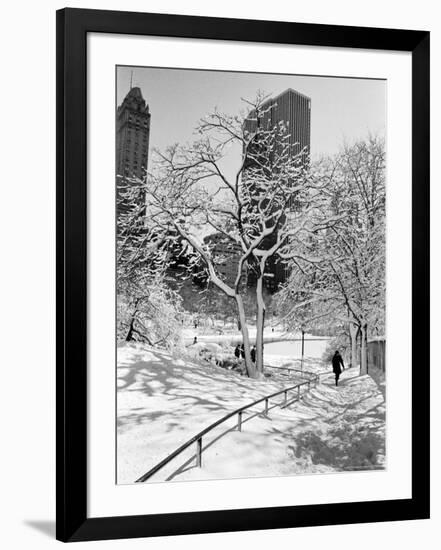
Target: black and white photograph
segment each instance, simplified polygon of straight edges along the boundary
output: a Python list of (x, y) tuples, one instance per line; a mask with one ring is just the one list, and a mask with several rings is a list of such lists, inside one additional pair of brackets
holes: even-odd
[(237, 72), (118, 65), (116, 69), (115, 231), (116, 271), (116, 484), (124, 484), (367, 472), (387, 470), (386, 421), (386, 269), (387, 141), (386, 108), (387, 80), (377, 79)]
[(2, 294), (2, 524), (0, 546), (8, 550), (51, 550), (63, 543), (91, 543), (109, 550), (200, 550), (249, 549), (432, 550), (441, 536), (441, 441), (439, 433), (441, 370), (438, 366), (437, 337), (441, 330), (441, 252), (437, 237), (441, 232), (441, 165), (438, 161), (441, 72), (441, 32), (438, 4), (430, 0), (396, 3), (373, 0), (367, 6), (348, 0), (208, 2), (204, 0), (109, 0), (104, 4), (85, 0), (34, 2), (6, 3), (2, 13), (3, 93)]

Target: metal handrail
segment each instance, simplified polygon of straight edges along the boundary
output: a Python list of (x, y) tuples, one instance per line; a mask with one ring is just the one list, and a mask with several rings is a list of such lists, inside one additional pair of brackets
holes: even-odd
[(312, 380), (317, 377), (318, 378), (320, 373), (315, 373), (305, 370), (298, 369), (289, 367), (278, 366), (266, 365), (265, 368), (266, 369), (285, 370), (283, 371), (294, 372), (299, 373), (303, 375), (307, 375), (311, 376), (310, 380)]
[(316, 386), (319, 377), (312, 373), (307, 373), (314, 377), (312, 378), (263, 397), (247, 405), (245, 405), (229, 413), (207, 427), (191, 438), (143, 475), (134, 482), (144, 482), (161, 469), (173, 459), (180, 454), (196, 441), (197, 445), (197, 452), (196, 459), (198, 468), (202, 466), (202, 437), (218, 426), (234, 416), (238, 415), (237, 427), (240, 432), (242, 428), (242, 412), (260, 403), (265, 402), (265, 415), (268, 411), (269, 400), (279, 395), (284, 394), (284, 401), (274, 406), (286, 404), (288, 392), (297, 389), (297, 398), (300, 399), (300, 387), (306, 385), (310, 388), (312, 381)]

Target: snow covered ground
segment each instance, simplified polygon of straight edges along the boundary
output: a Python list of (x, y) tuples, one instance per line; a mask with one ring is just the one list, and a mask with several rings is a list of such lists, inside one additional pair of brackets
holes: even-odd
[[(221, 333), (219, 332), (208, 331), (203, 327), (194, 328), (192, 327), (187, 327), (183, 329), (184, 342), (188, 345), (193, 343), (195, 336), (198, 342), (206, 342), (227, 343), (233, 345), (242, 342), (242, 333), (236, 329), (230, 329)], [(296, 340), (300, 342), (301, 338), (301, 333), (286, 331), (282, 328), (278, 326), (272, 327), (267, 325), (264, 330), (264, 339), (265, 343), (284, 341), (291, 341)], [(328, 338), (315, 336), (309, 334), (305, 334), (305, 339), (310, 340), (327, 342)], [(249, 329), (249, 335), (251, 342), (255, 341), (256, 335), (256, 327), (252, 326)]]
[[(354, 368), (343, 372), (340, 387), (334, 388), (332, 373), (321, 376), (323, 383), (304, 395), (301, 400), (283, 409), (275, 406), (265, 417), (262, 404), (244, 415), (242, 433), (236, 430), (236, 419), (232, 419), (203, 438), (203, 468), (195, 468), (194, 445), (152, 477), (151, 482), (166, 480), (207, 479), (282, 475), (384, 468), (385, 406), (383, 394), (371, 376), (360, 377)], [(252, 380), (213, 365), (171, 357), (168, 353), (137, 344), (126, 344), (118, 348), (117, 445), (117, 463), (118, 483), (131, 483), (203, 428), (234, 409), (297, 382), (299, 378), (283, 378), (274, 369), (272, 377), (261, 380)], [(268, 364), (299, 367), (298, 361), (281, 354), (267, 357)], [(316, 357), (308, 357), (303, 368), (318, 372), (331, 371)]]
[(331, 375), (322, 385), (313, 389), (299, 401), (284, 409), (274, 408), (268, 415), (255, 417), (243, 426), (242, 432), (232, 431), (213, 445), (208, 441), (204, 450), (202, 469), (195, 468), (194, 461), (173, 476), (175, 480), (231, 478), (240, 477), (287, 475), (380, 469), (385, 467), (385, 443), (384, 402), (373, 380), (369, 376), (359, 377), (355, 370), (343, 373), (341, 386), (335, 389)]

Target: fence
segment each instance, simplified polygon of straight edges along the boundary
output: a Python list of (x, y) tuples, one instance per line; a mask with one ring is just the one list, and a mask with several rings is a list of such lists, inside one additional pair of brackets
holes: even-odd
[(384, 373), (386, 368), (385, 361), (385, 357), (386, 339), (382, 337), (380, 338), (376, 338), (368, 341), (367, 347), (368, 361), (368, 366), (372, 366), (380, 370)]
[[(310, 377), (306, 380), (261, 398), (249, 404), (239, 408), (229, 413), (210, 425), (190, 439), (135, 481), (137, 482), (144, 482), (156, 473), (193, 444), (196, 443), (196, 466), (202, 467), (202, 455), (203, 451), (202, 440), (205, 435), (224, 422), (237, 415), (237, 422), (236, 426), (238, 431), (242, 431), (243, 417), (243, 412), (261, 403), (265, 403), (262, 413), (266, 415), (271, 408), (286, 406), (290, 403), (301, 398), (301, 386), (308, 386), (308, 391), (313, 383), (315, 387), (319, 381), (319, 376), (308, 372), (301, 373)], [(283, 394), (283, 401), (277, 402), (270, 407), (269, 401)], [(288, 395), (294, 391), (296, 395), (289, 402)], [(286, 369), (297, 373), (297, 369)]]

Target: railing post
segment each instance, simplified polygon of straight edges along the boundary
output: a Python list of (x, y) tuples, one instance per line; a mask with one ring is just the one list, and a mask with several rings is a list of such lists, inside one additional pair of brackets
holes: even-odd
[(297, 400), (300, 400), (300, 384), (297, 388)]
[(265, 399), (265, 415), (269, 414), (268, 413), (268, 399)]
[(199, 469), (202, 465), (202, 438), (199, 438), (197, 441), (197, 467), (199, 467)]
[(307, 385), (308, 383), (308, 392), (310, 389), (310, 381), (308, 381)]
[(238, 423), (237, 425), (238, 431), (242, 431), (242, 412), (241, 410), (238, 414)]
[(287, 393), (289, 392), (285, 391), (284, 394), (284, 402), (286, 405), (287, 401)]

